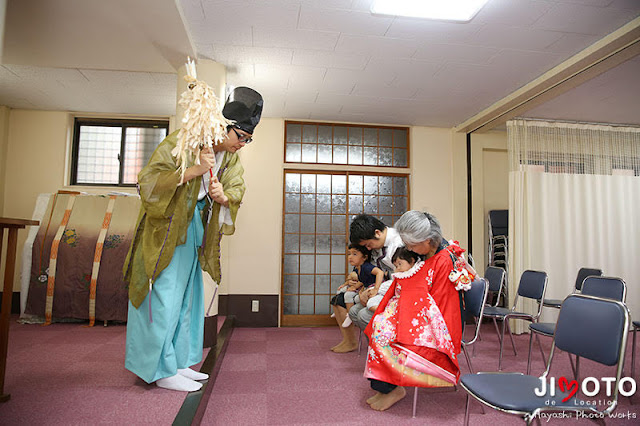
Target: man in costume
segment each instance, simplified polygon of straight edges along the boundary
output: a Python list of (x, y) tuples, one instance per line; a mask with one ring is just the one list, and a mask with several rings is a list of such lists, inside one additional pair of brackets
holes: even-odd
[(124, 265), (125, 278), (129, 283), (129, 304), (126, 343), (125, 367), (149, 384), (155, 382), (159, 387), (181, 391), (197, 391), (203, 385), (196, 380), (204, 380), (209, 376), (188, 368), (201, 361), (203, 351), (204, 305), (202, 270), (207, 271), (216, 282), (220, 281), (220, 240), (223, 234), (232, 235), (235, 230), (236, 215), (245, 191), (242, 166), (236, 152), (251, 141), (254, 130), (260, 119), (263, 107), (263, 100), (260, 94), (248, 87), (237, 87), (229, 96), (221, 114), (233, 124), (226, 127), (226, 136), (221, 143), (198, 150), (198, 155), (179, 167), (175, 152), (179, 131), (173, 133), (163, 140), (154, 152), (148, 164), (138, 175), (139, 190), (142, 203), (137, 224), (136, 234)]

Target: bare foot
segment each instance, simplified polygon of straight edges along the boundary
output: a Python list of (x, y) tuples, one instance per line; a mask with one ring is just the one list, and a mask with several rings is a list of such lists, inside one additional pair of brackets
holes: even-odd
[(344, 353), (351, 352), (356, 350), (358, 346), (358, 342), (346, 342), (345, 344), (334, 349), (333, 348), (333, 352), (340, 353)]
[(366, 403), (370, 405), (379, 399), (383, 394), (379, 392), (375, 391), (377, 392), (371, 397), (366, 400)]
[(342, 341), (336, 345), (331, 348), (332, 351), (341, 346), (342, 346), (348, 342), (345, 340)]
[(403, 387), (399, 386), (387, 394), (382, 394), (382, 396), (373, 403), (371, 404), (371, 408), (378, 411), (383, 411), (388, 409), (406, 396), (406, 391)]

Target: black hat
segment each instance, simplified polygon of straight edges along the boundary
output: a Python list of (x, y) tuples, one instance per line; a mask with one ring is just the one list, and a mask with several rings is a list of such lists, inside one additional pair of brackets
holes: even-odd
[(236, 87), (229, 95), (223, 109), (222, 113), (227, 119), (235, 121), (235, 126), (240, 129), (252, 135), (255, 128), (260, 120), (263, 107), (263, 99), (261, 95), (253, 89), (246, 87)]

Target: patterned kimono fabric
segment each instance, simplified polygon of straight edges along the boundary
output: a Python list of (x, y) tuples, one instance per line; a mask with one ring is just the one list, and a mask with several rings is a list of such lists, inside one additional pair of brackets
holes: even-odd
[(443, 387), (452, 386), (458, 381), (460, 373), (457, 356), (461, 349), (462, 328), (459, 296), (454, 284), (449, 279), (449, 274), (455, 268), (451, 254), (462, 255), (462, 249), (455, 244), (442, 249), (424, 262), (418, 262), (409, 271), (393, 274), (394, 282), (377, 309), (374, 317), (365, 331), (370, 341), (364, 377), (400, 386), (419, 387)]

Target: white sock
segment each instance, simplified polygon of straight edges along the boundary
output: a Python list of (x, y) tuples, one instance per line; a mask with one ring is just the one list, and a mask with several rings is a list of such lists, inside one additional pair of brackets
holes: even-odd
[(352, 323), (352, 321), (348, 315), (342, 324), (342, 327), (345, 328), (349, 327)]
[(157, 380), (156, 383), (157, 386), (162, 388), (179, 391), (184, 391), (191, 392), (199, 390), (202, 386), (202, 384), (192, 380), (177, 373), (176, 375), (169, 377)]
[(330, 317), (333, 318), (335, 318), (335, 313), (336, 312), (332, 313)]
[(190, 368), (187, 368), (183, 369), (179, 369), (177, 370), (178, 374), (183, 376), (192, 380), (203, 380), (208, 379), (209, 375), (199, 372), (195, 371)]

